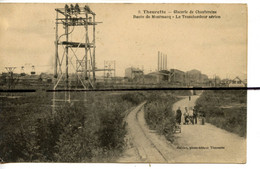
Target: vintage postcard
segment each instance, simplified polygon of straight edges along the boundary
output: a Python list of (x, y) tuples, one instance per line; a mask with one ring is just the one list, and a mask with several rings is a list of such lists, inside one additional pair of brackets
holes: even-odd
[(247, 155), (247, 13), (247, 4), (82, 4), (18, 4), (0, 3), (0, 118), (0, 163), (20, 162), (119, 163), (246, 163)]

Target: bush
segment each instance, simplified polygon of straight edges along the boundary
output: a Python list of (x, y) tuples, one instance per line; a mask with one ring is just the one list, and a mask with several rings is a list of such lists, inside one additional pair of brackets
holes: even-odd
[(127, 93), (122, 95), (121, 97), (122, 99), (131, 103), (135, 105), (139, 104), (140, 102), (144, 101), (144, 99), (148, 96), (145, 96), (145, 94), (141, 92), (134, 92), (132, 93)]
[(246, 131), (247, 115), (246, 111), (247, 91), (245, 90), (214, 90), (210, 91), (204, 91), (200, 98), (196, 101), (196, 107), (201, 111), (205, 112), (206, 120), (208, 122), (218, 127), (237, 134), (241, 136), (246, 137)]
[(153, 97), (146, 103), (144, 107), (145, 113), (145, 119), (150, 129), (155, 130), (160, 134), (165, 135), (166, 139), (172, 142), (173, 142), (173, 134), (175, 130), (175, 119), (174, 115), (172, 111), (172, 107), (173, 103), (177, 101), (176, 96), (175, 98), (172, 94), (170, 98), (169, 95), (163, 95), (158, 95), (157, 97)]

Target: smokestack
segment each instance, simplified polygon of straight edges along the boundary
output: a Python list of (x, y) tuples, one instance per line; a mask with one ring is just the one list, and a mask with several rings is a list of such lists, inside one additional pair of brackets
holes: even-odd
[(164, 53), (164, 70), (166, 70), (166, 55)]
[(158, 72), (160, 68), (160, 51), (158, 51)]
[(166, 61), (165, 57), (166, 58), (164, 53), (163, 58), (163, 70), (167, 69), (166, 68), (166, 62), (164, 61)]
[(167, 69), (167, 54), (166, 56), (166, 71)]
[(162, 70), (164, 70), (164, 54), (162, 52)]
[(163, 70), (163, 55), (161, 51), (161, 70)]

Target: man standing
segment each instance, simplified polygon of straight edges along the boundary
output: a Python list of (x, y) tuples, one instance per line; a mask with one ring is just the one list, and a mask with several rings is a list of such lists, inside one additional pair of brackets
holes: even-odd
[(189, 108), (185, 107), (184, 119), (184, 123), (185, 125), (189, 124), (189, 116), (188, 109)]
[(194, 107), (193, 112), (194, 123), (197, 124), (197, 111)]
[(189, 109), (189, 117), (190, 121), (194, 126), (194, 111), (192, 110), (194, 110), (191, 106)]
[(180, 107), (178, 107), (178, 109), (176, 113), (176, 120), (179, 125), (181, 124), (181, 119), (182, 113), (180, 109)]

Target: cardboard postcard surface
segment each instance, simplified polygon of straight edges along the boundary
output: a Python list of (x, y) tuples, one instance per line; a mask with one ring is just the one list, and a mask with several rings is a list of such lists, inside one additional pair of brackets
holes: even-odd
[(98, 163), (102, 162), (125, 163), (246, 163), (247, 89), (247, 4), (241, 4), (76, 4), (8, 4), (0, 4), (0, 97), (1, 101), (0, 108), (0, 158), (1, 162), (69, 162)]

